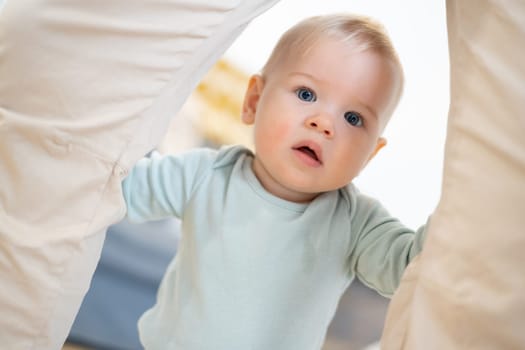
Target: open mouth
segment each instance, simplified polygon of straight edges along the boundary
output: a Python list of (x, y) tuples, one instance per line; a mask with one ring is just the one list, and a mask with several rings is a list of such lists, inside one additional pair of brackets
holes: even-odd
[(294, 149), (306, 155), (311, 158), (317, 162), (321, 162), (315, 150), (307, 146), (301, 146)]

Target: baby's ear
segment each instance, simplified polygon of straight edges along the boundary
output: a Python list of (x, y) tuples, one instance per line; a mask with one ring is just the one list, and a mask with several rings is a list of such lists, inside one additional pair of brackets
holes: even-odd
[(263, 89), (264, 83), (262, 76), (258, 75), (254, 75), (250, 77), (247, 89), (245, 95), (242, 108), (241, 118), (244, 123), (249, 125), (254, 123), (258, 103)]
[(373, 159), (378, 152), (384, 147), (386, 146), (387, 142), (387, 141), (385, 138), (381, 137), (379, 137), (376, 144), (375, 148), (369, 157), (367, 161), (367, 163), (372, 159)]

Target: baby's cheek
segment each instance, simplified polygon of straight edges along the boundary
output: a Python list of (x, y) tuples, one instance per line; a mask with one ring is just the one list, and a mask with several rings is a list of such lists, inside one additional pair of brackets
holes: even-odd
[(259, 120), (260, 122), (256, 130), (256, 145), (258, 154), (262, 151), (275, 154), (275, 152), (281, 152), (284, 146), (289, 147), (292, 143), (298, 141), (294, 139), (294, 130), (293, 123), (283, 115), (269, 114), (267, 114), (273, 116), (264, 120)]
[(279, 124), (274, 127), (274, 137), (276, 142), (282, 142), (287, 140), (291, 140), (292, 134), (293, 136), (293, 126), (292, 122), (281, 121)]

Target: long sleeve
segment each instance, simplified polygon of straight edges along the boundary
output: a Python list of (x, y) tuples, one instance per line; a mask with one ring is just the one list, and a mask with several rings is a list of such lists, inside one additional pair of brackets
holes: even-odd
[(351, 256), (351, 266), (355, 271), (357, 277), (366, 285), (374, 289), (382, 295), (389, 297), (394, 293), (398, 286), (405, 269), (413, 258), (422, 250), (425, 237), (425, 226), (421, 227), (416, 231), (406, 227), (398, 220), (390, 215), (386, 209), (377, 201), (362, 195), (358, 194), (354, 206), (355, 210), (352, 220), (352, 235), (355, 235), (353, 249)]
[(127, 215), (130, 220), (136, 222), (141, 222), (171, 217), (181, 218), (184, 211), (185, 205), (191, 196), (192, 191), (211, 166), (215, 151), (203, 149), (176, 156), (171, 155), (163, 156), (154, 152), (150, 158), (144, 158), (137, 163), (123, 182), (123, 193), (127, 208)]

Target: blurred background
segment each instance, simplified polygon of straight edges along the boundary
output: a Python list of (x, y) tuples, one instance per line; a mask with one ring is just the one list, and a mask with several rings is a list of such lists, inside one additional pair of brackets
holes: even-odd
[[(253, 21), (202, 81), (173, 122), (158, 150), (164, 153), (176, 153), (192, 147), (201, 146), (217, 147), (223, 144), (241, 143), (251, 147), (251, 129), (239, 123), (240, 108), (249, 75), (259, 71), (280, 35), (299, 20), (312, 15), (335, 12), (355, 12), (376, 18), (384, 24), (398, 52), (405, 71), (405, 91), (399, 106), (385, 133), (388, 144), (354, 182), (362, 191), (380, 199), (389, 211), (407, 225), (415, 228), (425, 223), (439, 199), (449, 93), (448, 58), (445, 13), (445, 2), (423, 2), (412, 0), (392, 2), (375, 0), (355, 1), (325, 0), (321, 2), (290, 0), (284, 0)], [(109, 228), (102, 255), (91, 285), (70, 333), (65, 349), (103, 349), (126, 350), (141, 349), (137, 334), (136, 323), (141, 314), (154, 304), (157, 289), (165, 269), (177, 250), (179, 227), (177, 220), (166, 220), (138, 225), (124, 221)], [(336, 315), (329, 329), (324, 350), (361, 350), (379, 340), (389, 301), (355, 281), (342, 298)]]

